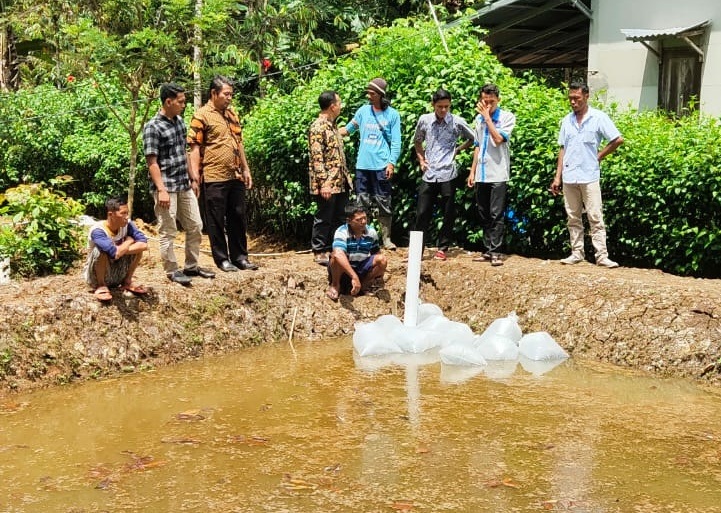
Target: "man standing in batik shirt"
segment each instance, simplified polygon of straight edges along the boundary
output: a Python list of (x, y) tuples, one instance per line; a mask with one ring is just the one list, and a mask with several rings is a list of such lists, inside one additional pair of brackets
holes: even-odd
[(311, 245), (316, 263), (327, 266), (335, 230), (345, 222), (345, 209), (348, 202), (349, 191), (352, 190), (352, 182), (347, 168), (342, 139), (335, 123), (341, 109), (341, 100), (337, 92), (328, 90), (320, 94), (318, 101), (321, 111), (317, 119), (311, 124), (308, 135), (309, 141), (309, 168), (310, 194), (314, 196), (317, 206), (313, 223)]

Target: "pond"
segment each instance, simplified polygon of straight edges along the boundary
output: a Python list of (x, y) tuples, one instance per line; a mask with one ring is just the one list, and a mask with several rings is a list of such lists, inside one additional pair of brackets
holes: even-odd
[(655, 379), (599, 365), (568, 360), (539, 377), (518, 366), (502, 373), (484, 372), (471, 377), (468, 371), (447, 368), (438, 363), (395, 365), (358, 363), (349, 338), (302, 344), (267, 344), (236, 353), (115, 379), (6, 397), (0, 405), (0, 512), (66, 512), (470, 512), (561, 511), (590, 512), (721, 512), (721, 394), (684, 381)]

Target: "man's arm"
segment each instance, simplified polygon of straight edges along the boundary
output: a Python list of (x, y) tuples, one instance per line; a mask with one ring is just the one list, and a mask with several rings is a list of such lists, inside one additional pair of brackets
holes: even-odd
[(554, 196), (558, 195), (561, 191), (562, 180), (563, 162), (564, 157), (565, 153), (565, 148), (561, 146), (557, 159), (557, 167), (555, 175), (553, 180), (550, 186), (550, 191)]
[(622, 136), (618, 136), (613, 140), (608, 143), (597, 155), (598, 161), (599, 163), (607, 156), (615, 151), (624, 141)]
[(338, 265), (344, 273), (348, 274), (351, 280), (351, 295), (355, 295), (361, 290), (361, 281), (357, 274), (352, 267), (346, 253), (343, 249), (337, 247), (333, 249), (333, 256)]
[(157, 159), (157, 155), (151, 154), (145, 156), (149, 171), (150, 177), (158, 192), (158, 202), (160, 207), (167, 209), (170, 205), (170, 197), (162, 178), (162, 174)]

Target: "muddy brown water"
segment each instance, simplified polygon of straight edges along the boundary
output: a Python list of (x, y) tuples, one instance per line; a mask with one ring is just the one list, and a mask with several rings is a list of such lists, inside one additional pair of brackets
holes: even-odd
[(382, 360), (356, 360), (348, 338), (296, 345), (269, 344), (217, 358), (208, 358), (142, 374), (13, 396), (0, 405), (0, 511), (8, 513), (61, 512), (475, 512), (556, 511), (597, 512), (721, 512), (721, 394), (681, 380), (661, 380), (570, 359), (538, 377), (519, 365), (477, 374), (432, 363), (385, 364)]

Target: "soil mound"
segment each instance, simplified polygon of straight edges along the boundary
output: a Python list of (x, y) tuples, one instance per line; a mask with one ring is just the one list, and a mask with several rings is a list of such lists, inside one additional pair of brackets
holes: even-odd
[[(356, 321), (373, 320), (386, 313), (402, 316), (406, 273), (405, 249), (390, 253), (389, 273), (384, 287), (373, 294), (360, 297), (342, 296), (338, 303), (326, 298), (327, 270), (313, 262), (312, 254), (278, 250), (256, 240), (250, 258), (261, 266), (259, 270), (217, 274), (214, 280), (195, 278), (190, 288), (171, 283), (164, 275), (156, 246), (151, 248), (136, 276), (151, 291), (145, 298), (126, 297), (117, 289), (110, 305), (101, 305), (81, 280), (80, 273), (13, 283), (0, 287), (3, 323), (0, 327), (0, 395), (17, 390), (138, 371), (205, 354), (229, 351), (271, 340), (315, 341), (351, 334)], [(682, 278), (651, 270), (629, 268), (605, 269), (586, 263), (563, 267), (559, 262), (508, 256), (500, 268), (473, 261), (471, 255), (459, 250), (451, 252), (447, 261), (423, 261), (420, 293), (423, 301), (437, 304), (450, 319), (466, 323), (476, 332), (482, 332), (493, 320), (515, 310), (524, 332), (547, 331), (575, 358), (587, 358), (666, 376), (685, 377), (721, 385), (721, 290), (718, 280)], [(204, 250), (200, 264), (213, 268), (211, 257)]]

